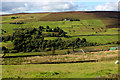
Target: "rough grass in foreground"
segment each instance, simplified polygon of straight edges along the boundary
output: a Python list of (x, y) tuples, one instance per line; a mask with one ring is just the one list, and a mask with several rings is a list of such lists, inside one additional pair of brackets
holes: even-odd
[(110, 74), (117, 74), (118, 72), (118, 65), (113, 63), (116, 61), (102, 61), (104, 62), (92, 63), (76, 63), (68, 64), (70, 63), (66, 64), (41, 64), (35, 65), (37, 64), (21, 65), (3, 65), (2, 69), (2, 73), (5, 73), (1, 76), (3, 76), (3, 78), (19, 78), (17, 77), (24, 78), (95, 78), (99, 76), (103, 76), (107, 77)]

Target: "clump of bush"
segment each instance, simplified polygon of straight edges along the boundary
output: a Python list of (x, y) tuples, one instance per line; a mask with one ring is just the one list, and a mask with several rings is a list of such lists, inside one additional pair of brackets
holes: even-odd
[(17, 19), (19, 17), (11, 17), (11, 19)]

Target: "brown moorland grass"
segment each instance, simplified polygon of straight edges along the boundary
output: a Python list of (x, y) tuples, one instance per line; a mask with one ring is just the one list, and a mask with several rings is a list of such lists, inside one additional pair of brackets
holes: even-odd
[[(6, 17), (13, 16), (20, 16), (20, 17), (25, 15), (30, 17), (32, 14), (32, 16), (36, 16), (36, 15), (38, 16), (34, 19), (30, 19), (27, 17), (22, 18), (24, 22), (37, 21), (59, 21), (66, 18), (78, 19), (82, 20), (91, 19), (97, 19), (102, 20), (102, 21), (105, 25), (114, 27), (118, 26), (118, 18), (119, 12), (115, 11), (91, 11), (85, 12), (81, 11), (77, 11), (73, 12), (75, 11), (72, 11), (68, 12), (62, 12), (48, 13), (20, 13), (8, 15), (3, 15), (3, 17), (4, 17), (8, 16)], [(20, 18), (19, 18), (14, 21), (13, 19), (12, 22), (19, 21), (19, 19), (22, 19)], [(45, 15), (41, 17), (40, 17), (41, 15)], [(49, 15), (46, 15), (47, 14)]]
[(23, 57), (19, 58), (3, 58), (3, 64), (9, 64), (7, 65), (16, 64), (49, 64), (56, 63), (54, 64), (59, 63), (69, 63), (73, 62), (74, 63), (84, 62), (88, 61), (86, 62), (92, 62), (90, 61), (94, 62), (109, 61), (113, 60), (117, 60), (118, 58), (118, 50), (113, 50), (115, 51), (108, 51), (92, 52), (88, 52), (84, 54), (85, 53), (77, 53), (79, 52), (70, 54), (62, 55), (57, 55), (41, 56), (26, 57), (22, 58)]

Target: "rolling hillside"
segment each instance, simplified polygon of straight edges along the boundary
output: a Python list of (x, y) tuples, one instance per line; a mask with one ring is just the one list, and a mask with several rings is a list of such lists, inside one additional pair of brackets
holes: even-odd
[[(100, 20), (108, 27), (118, 27), (118, 20), (119, 20), (118, 18), (119, 12), (115, 11), (91, 11), (85, 12), (75, 11), (77, 12), (72, 11), (70, 12), (63, 12), (47, 13), (20, 13), (8, 15), (2, 15), (2, 22), (3, 24), (6, 23), (22, 22), (31, 22), (46, 21), (60, 21), (66, 18), (76, 19), (85, 20), (96, 19)], [(11, 17), (12, 17), (14, 16), (19, 17), (15, 19), (11, 19)]]
[[(2, 49), (2, 54), (0, 55), (2, 58), (2, 78), (4, 79), (6, 78), (15, 79), (40, 78), (53, 78), (57, 79), (62, 78), (69, 78), (67, 79), (74, 78), (96, 78), (94, 79), (107, 77), (110, 78), (114, 78), (119, 77), (118, 72), (118, 65), (113, 63), (118, 59), (118, 51), (120, 50), (117, 50), (120, 43), (120, 40), (118, 39), (120, 32), (119, 18), (118, 17), (119, 12), (109, 11), (97, 11), (82, 12), (78, 11), (74, 12), (72, 11), (71, 12), (67, 12), (45, 13), (21, 13), (6, 15), (2, 15), (2, 20), (1, 25), (2, 23), (1, 36), (2, 42), (0, 42), (0, 46)], [(116, 48), (112, 51), (111, 48)]]
[[(49, 26), (51, 28), (59, 27), (65, 31), (66, 33), (67, 31), (67, 35), (71, 36), (73, 38), (78, 38), (76, 37), (85, 38), (89, 41), (92, 42), (96, 42), (103, 43), (112, 42), (118, 40), (118, 36), (119, 32), (118, 28), (119, 28), (118, 24), (119, 16), (118, 17), (119, 12), (111, 11), (93, 11), (85, 12), (75, 11), (77, 12), (72, 11), (70, 12), (63, 12), (45, 13), (21, 13), (6, 15), (2, 15), (2, 30), (7, 32), (2, 34), (2, 36), (5, 36), (12, 35), (12, 33), (16, 30), (14, 29), (23, 28), (39, 28), (39, 26), (45, 26), (43, 27)], [(70, 19), (78, 19), (81, 21), (64, 21), (62, 20), (67, 18)], [(45, 39), (53, 39), (57, 37), (55, 37), (45, 37)], [(18, 24), (19, 23), (21, 24)], [(97, 39), (94, 39), (95, 38)]]

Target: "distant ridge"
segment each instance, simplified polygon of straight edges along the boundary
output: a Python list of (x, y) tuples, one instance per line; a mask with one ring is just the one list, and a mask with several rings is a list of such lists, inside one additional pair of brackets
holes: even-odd
[(20, 13), (10, 14), (2, 15), (3, 17), (5, 16), (9, 16), (7, 17), (12, 16), (19, 16), (19, 18), (12, 20), (11, 20), (7, 22), (2, 22), (5, 23), (9, 23), (24, 22), (32, 22), (36, 21), (34, 22), (41, 21), (61, 21), (67, 18), (72, 19), (87, 20), (94, 20), (92, 19), (97, 20), (101, 20), (107, 27), (111, 27), (115, 28), (120, 26), (120, 25), (118, 25), (120, 21), (119, 17), (120, 13), (120, 11), (69, 11), (65, 12), (47, 12), (31, 13)]
[(16, 15), (29, 14), (41, 14), (50, 13), (48, 12), (42, 12), (40, 13), (19, 13), (7, 14), (0, 15), (1, 16), (7, 16)]
[(27, 14), (40, 14), (51, 13), (55, 14), (60, 13), (119, 13), (120, 11), (69, 11), (65, 12), (44, 12), (32, 13), (19, 13), (7, 14), (0, 15), (1, 16), (7, 16), (14, 15)]

